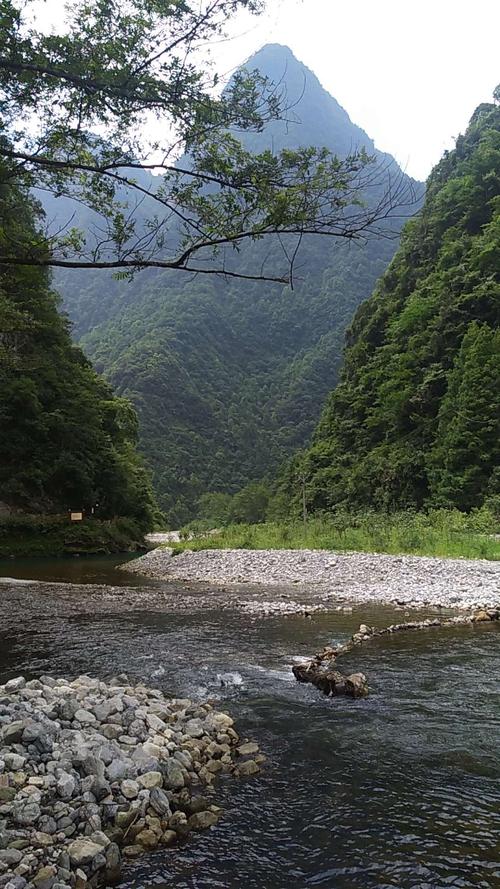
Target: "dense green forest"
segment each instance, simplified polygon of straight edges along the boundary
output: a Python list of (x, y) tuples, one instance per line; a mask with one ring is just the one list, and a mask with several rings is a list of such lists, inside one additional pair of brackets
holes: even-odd
[[(63, 271), (56, 278), (76, 334), (92, 361), (119, 393), (131, 399), (140, 417), (141, 447), (153, 469), (156, 491), (171, 527), (185, 523), (193, 514), (203, 492), (235, 492), (250, 481), (274, 474), (284, 459), (308, 442), (327, 395), (338, 379), (344, 333), (360, 303), (367, 298), (393, 255), (403, 219), (388, 221), (383, 235), (358, 242), (333, 238), (304, 238), (296, 261), (294, 287), (258, 282), (197, 277), (175, 272), (142, 271), (132, 282), (116, 280), (108, 273)], [(374, 201), (400, 177), (410, 189), (415, 185), (415, 204), (396, 215), (415, 213), (422, 188), (405, 178), (392, 158), (377, 151), (368, 136), (351, 122), (347, 114), (285, 46), (267, 45), (248, 63), (285, 89), (291, 110), (287, 120), (273, 122), (260, 133), (242, 134), (242, 140), (252, 151), (324, 144), (342, 156), (358, 146), (377, 156), (378, 184), (364, 199)], [(259, 266), (279, 267), (285, 251), (293, 252), (297, 240), (275, 239), (242, 248), (227, 259), (242, 272)], [(63, 203), (47, 203), (48, 216), (61, 219)]]
[(500, 494), (500, 106), (484, 104), (477, 109), (464, 136), (459, 137), (454, 150), (446, 154), (430, 175), (423, 211), (404, 229), (401, 246), (370, 299), (360, 307), (348, 332), (344, 367), (339, 384), (329, 399), (314, 436), (312, 446), (287, 467), (281, 490), (299, 506), (298, 474), (307, 478), (307, 500), (310, 511), (328, 511), (335, 507), (391, 509), (419, 508), (433, 506), (469, 510)]
[[(15, 267), (3, 266), (0, 275), (0, 498), (3, 506), (35, 513), (66, 513), (68, 509), (89, 511), (94, 507), (96, 516), (106, 519), (117, 516), (132, 518), (141, 528), (150, 527), (155, 507), (149, 478), (135, 447), (138, 425), (136, 415), (128, 400), (114, 396), (109, 384), (97, 375), (80, 349), (72, 343), (67, 322), (58, 311), (59, 298), (52, 287), (47, 270), (20, 265)], [(13, 185), (10, 168), (3, 161), (0, 167), (0, 242), (3, 249), (15, 242), (20, 250), (39, 238), (40, 208), (23, 190)]]

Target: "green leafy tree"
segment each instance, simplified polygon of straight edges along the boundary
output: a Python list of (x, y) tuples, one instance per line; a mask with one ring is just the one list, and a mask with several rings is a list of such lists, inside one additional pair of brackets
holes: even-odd
[(400, 248), (371, 298), (360, 307), (349, 330), (341, 381), (330, 397), (304, 462), (309, 476), (309, 507), (325, 511), (339, 506), (387, 509), (417, 507), (437, 502), (468, 509), (494, 495), (498, 477), (498, 457), (500, 369), (498, 330), (500, 317), (500, 106), (486, 103), (476, 110), (466, 133), (458, 139), (454, 151), (446, 153), (429, 178), (425, 204), (420, 215), (405, 226)]
[(500, 330), (493, 330), (489, 325), (472, 322), (468, 328), (449, 378), (449, 384), (439, 412), (437, 437), (429, 461), (429, 474), (434, 503), (447, 507), (459, 505), (465, 510), (482, 504), (486, 491), (490, 496), (500, 491), (496, 490), (500, 465)]
[(198, 518), (208, 523), (214, 528), (226, 525), (229, 521), (233, 496), (229, 494), (220, 492), (209, 492), (202, 495), (198, 503)]
[(270, 498), (270, 492), (268, 486), (263, 482), (254, 482), (249, 484), (244, 488), (233, 496), (229, 516), (229, 521), (239, 524), (257, 524), (265, 521)]
[[(152, 524), (156, 508), (148, 474), (136, 451), (137, 418), (130, 404), (124, 399), (115, 398), (109, 385), (99, 378), (79, 348), (72, 344), (67, 323), (57, 311), (58, 297), (51, 289), (47, 270), (20, 265), (1, 268), (0, 278), (0, 500), (12, 506), (43, 513), (64, 512), (70, 509), (94, 510), (102, 519), (117, 516), (133, 518), (145, 528)], [(10, 167), (0, 161), (0, 250), (14, 237), (20, 251), (39, 238), (36, 223), (39, 208), (23, 191), (12, 184)]]
[[(13, 237), (3, 245), (0, 263), (81, 268), (110, 268), (124, 271), (155, 267), (293, 282), (294, 261), (301, 238), (307, 233), (350, 239), (388, 229), (387, 220), (412, 199), (405, 176), (396, 177), (382, 194), (380, 165), (362, 148), (338, 157), (325, 147), (308, 147), (253, 153), (238, 137), (260, 132), (266, 124), (293, 114), (279, 88), (256, 71), (240, 70), (221, 92), (206, 57), (206, 45), (223, 34), (225, 21), (240, 9), (261, 12), (261, 0), (184, 0), (175, 3), (156, 0), (71, 0), (58, 32), (47, 34), (29, 22), (33, 0), (0, 0), (0, 113), (5, 140), (0, 143), (0, 154), (11, 162), (12, 180), (71, 198), (99, 215), (90, 232), (67, 227), (50, 238), (49, 249), (43, 236), (17, 245)], [(267, 271), (259, 263), (243, 274), (234, 255), (243, 242), (259, 240), (274, 233), (295, 236), (295, 247), (283, 250), (279, 269)], [(161, 172), (152, 185), (145, 171)], [(364, 201), (372, 186), (373, 200)]]

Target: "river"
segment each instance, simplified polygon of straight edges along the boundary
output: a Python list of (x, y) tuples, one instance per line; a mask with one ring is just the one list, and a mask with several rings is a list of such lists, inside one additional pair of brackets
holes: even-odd
[[(215, 797), (226, 813), (214, 830), (192, 836), (184, 846), (149, 855), (126, 867), (122, 887), (174, 887), (178, 889), (303, 889), (310, 886), (337, 889), (476, 887), (500, 887), (500, 629), (495, 623), (379, 639), (346, 657), (341, 669), (362, 669), (369, 677), (370, 695), (367, 700), (326, 699), (311, 687), (296, 684), (289, 669), (294, 657), (311, 654), (331, 640), (344, 641), (361, 622), (381, 626), (404, 619), (405, 611), (375, 605), (313, 616), (260, 617), (222, 606), (222, 591), (203, 591), (119, 573), (114, 558), (0, 562), (0, 576), (45, 580), (45, 584), (0, 583), (1, 611), (0, 683), (20, 673), (32, 677), (45, 673), (71, 676), (83, 672), (104, 677), (121, 671), (178, 696), (218, 698), (236, 720), (241, 735), (257, 740), (269, 760), (258, 778), (221, 781)], [(262, 589), (267, 600), (276, 592)], [(430, 611), (411, 612), (425, 618)]]

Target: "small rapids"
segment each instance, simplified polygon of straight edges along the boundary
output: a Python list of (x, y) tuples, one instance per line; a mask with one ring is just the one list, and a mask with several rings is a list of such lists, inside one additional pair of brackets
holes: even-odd
[[(199, 592), (182, 586), (119, 575), (112, 560), (60, 560), (55, 562), (1, 565), (1, 612), (0, 683), (16, 675), (89, 673), (106, 677), (123, 671), (171, 694), (220, 700), (236, 719), (240, 733), (256, 739), (269, 760), (257, 779), (219, 782), (215, 799), (226, 811), (216, 828), (193, 836), (181, 847), (156, 852), (127, 867), (122, 887), (174, 887), (178, 889), (356, 889), (474, 887), (500, 887), (500, 695), (497, 678), (500, 671), (500, 627), (491, 624), (383, 638), (347, 656), (344, 666), (363, 670), (369, 678), (370, 697), (365, 700), (326, 699), (311, 687), (292, 682), (291, 665), (331, 641), (345, 641), (360, 622), (381, 626), (404, 619), (405, 610), (373, 605), (326, 613), (259, 616), (237, 608), (221, 608), (221, 590)], [(22, 580), (37, 577), (43, 584), (23, 584), (8, 579), (14, 573)], [(260, 593), (266, 602), (281, 596), (266, 588)], [(410, 615), (424, 618), (433, 613), (425, 609)]]

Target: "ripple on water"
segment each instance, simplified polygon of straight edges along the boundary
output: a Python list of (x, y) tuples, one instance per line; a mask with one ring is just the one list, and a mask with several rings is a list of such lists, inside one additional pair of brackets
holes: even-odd
[(2, 619), (7, 620), (10, 607), (23, 607), (23, 625), (10, 621), (0, 649), (1, 681), (22, 671), (32, 675), (39, 672), (108, 674), (125, 671), (178, 695), (206, 694), (226, 700), (244, 735), (257, 738), (270, 761), (258, 779), (221, 782), (216, 796), (227, 812), (215, 829), (192, 838), (186, 846), (152, 855), (127, 868), (124, 886), (166, 886), (178, 889), (306, 889), (310, 886), (343, 889), (397, 887), (500, 887), (500, 702), (497, 679), (500, 668), (499, 628), (489, 625), (428, 632), (378, 640), (349, 655), (349, 667), (367, 672), (372, 694), (366, 701), (326, 700), (309, 687), (286, 681), (293, 659), (309, 654), (331, 639), (344, 640), (361, 621), (382, 625), (402, 617), (387, 608), (355, 608), (352, 613), (319, 614), (312, 622), (299, 617), (273, 617), (263, 621), (237, 611), (204, 610), (179, 613), (157, 603), (158, 585), (151, 586), (151, 608), (141, 599), (131, 611), (127, 597), (99, 604), (98, 598), (85, 602), (83, 588), (38, 592), (6, 584), (2, 588)]

